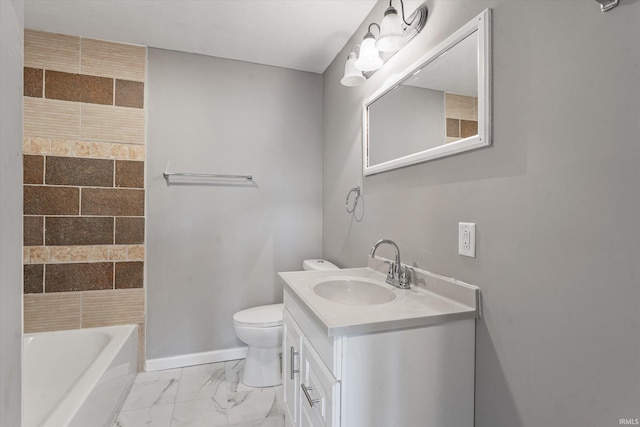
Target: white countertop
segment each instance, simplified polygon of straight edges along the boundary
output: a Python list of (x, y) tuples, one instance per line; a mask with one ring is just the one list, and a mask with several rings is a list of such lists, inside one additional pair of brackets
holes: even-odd
[[(353, 335), (413, 327), (418, 327), (455, 320), (480, 318), (480, 295), (477, 287), (452, 279), (414, 268), (410, 290), (402, 290), (385, 283), (387, 266), (382, 258), (369, 261), (369, 267), (337, 270), (333, 271), (313, 271), (283, 272), (279, 274), (285, 283), (285, 289), (316, 322), (321, 329), (330, 336)], [(396, 299), (387, 303), (372, 305), (343, 304), (322, 298), (313, 292), (312, 287), (320, 280), (346, 278), (361, 278), (374, 280), (396, 293)]]

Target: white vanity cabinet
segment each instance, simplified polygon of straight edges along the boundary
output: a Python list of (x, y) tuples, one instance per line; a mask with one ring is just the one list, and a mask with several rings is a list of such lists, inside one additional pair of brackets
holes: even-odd
[(300, 426), (309, 427), (331, 427), (340, 425), (340, 384), (328, 370), (307, 339), (303, 337), (302, 341), (300, 383), (300, 405), (301, 421)]
[(285, 419), (287, 427), (298, 426), (307, 426), (322, 427), (339, 426), (339, 390), (340, 384), (328, 369), (309, 341), (305, 337), (300, 327), (293, 319), (289, 311), (285, 309), (283, 320), (283, 391)]
[(322, 322), (308, 312), (308, 308), (291, 289), (285, 288), (284, 337), (283, 342), (285, 423), (287, 427), (423, 427), (472, 427), (474, 420), (474, 376), (475, 318), (460, 319), (418, 327), (403, 328), (371, 333), (347, 334), (332, 337), (323, 331)]
[(284, 411), (289, 426), (299, 425), (300, 411), (299, 401), (300, 395), (300, 365), (301, 367), (300, 354), (303, 334), (297, 324), (293, 320), (285, 308), (283, 318), (283, 389)]

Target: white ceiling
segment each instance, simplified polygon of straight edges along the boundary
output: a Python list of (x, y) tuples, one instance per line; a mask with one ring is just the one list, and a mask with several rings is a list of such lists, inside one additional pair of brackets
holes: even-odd
[(323, 73), (376, 4), (376, 0), (25, 0), (25, 28), (141, 45), (207, 55), (318, 73)]

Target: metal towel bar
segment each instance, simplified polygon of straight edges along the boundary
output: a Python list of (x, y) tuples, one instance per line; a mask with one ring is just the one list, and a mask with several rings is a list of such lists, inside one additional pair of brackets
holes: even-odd
[(254, 178), (250, 175), (238, 175), (216, 174), (190, 173), (176, 172), (172, 172), (164, 171), (163, 174), (164, 178), (168, 180), (172, 176), (196, 177), (203, 178), (215, 178), (238, 179), (242, 179), (250, 181)]

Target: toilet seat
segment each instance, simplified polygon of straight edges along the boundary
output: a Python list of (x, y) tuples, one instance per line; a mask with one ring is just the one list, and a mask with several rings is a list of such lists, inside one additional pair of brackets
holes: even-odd
[(239, 311), (233, 315), (233, 323), (237, 326), (248, 326), (256, 328), (263, 328), (281, 326), (283, 321), (283, 310), (284, 306), (281, 302), (280, 304), (275, 304), (255, 307)]

